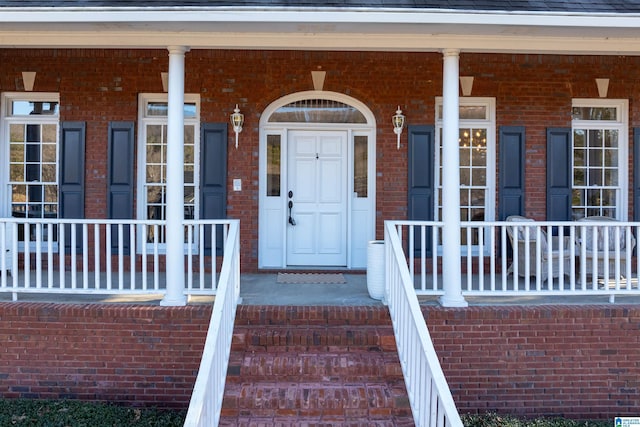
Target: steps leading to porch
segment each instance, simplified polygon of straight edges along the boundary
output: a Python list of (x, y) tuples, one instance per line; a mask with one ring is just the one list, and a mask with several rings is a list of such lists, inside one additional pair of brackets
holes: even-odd
[(301, 425), (352, 426), (413, 426), (413, 419), (396, 350), (391, 321), (386, 307), (349, 307), (327, 306), (308, 307), (290, 306), (240, 306), (237, 313), (220, 426), (297, 426)]

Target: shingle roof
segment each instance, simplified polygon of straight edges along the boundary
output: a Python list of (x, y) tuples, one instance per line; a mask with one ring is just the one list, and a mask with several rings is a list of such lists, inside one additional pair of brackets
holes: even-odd
[(4, 7), (21, 8), (43, 7), (62, 8), (143, 8), (194, 7), (250, 7), (267, 8), (272, 7), (279, 8), (283, 7), (300, 8), (384, 8), (474, 11), (538, 12), (565, 13), (610, 13), (621, 14), (640, 13), (640, 0), (542, 0), (538, 1), (518, 0), (181, 0), (149, 0), (145, 1), (127, 0), (0, 0), (0, 8)]

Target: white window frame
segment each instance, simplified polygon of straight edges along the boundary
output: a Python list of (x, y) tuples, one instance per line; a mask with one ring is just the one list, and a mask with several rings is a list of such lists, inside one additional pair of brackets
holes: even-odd
[[(486, 129), (486, 170), (485, 217), (484, 221), (495, 221), (496, 179), (496, 100), (492, 97), (460, 97), (459, 102), (459, 107), (482, 106), (486, 109), (485, 119), (459, 119), (459, 128), (481, 128)], [(440, 144), (443, 125), (443, 121), (439, 114), (443, 105), (443, 97), (436, 97), (435, 107), (436, 117), (436, 128), (434, 152), (435, 159), (434, 178), (434, 219), (439, 220), (439, 195), (442, 185), (440, 171), (441, 166), (440, 151)], [(489, 241), (487, 237), (484, 242), (483, 253), (488, 254), (490, 250)], [(472, 250), (473, 255), (478, 255), (480, 251), (479, 245), (473, 245)], [(438, 248), (439, 254), (443, 247), (439, 242)]]
[[(147, 220), (146, 161), (146, 135), (147, 125), (159, 124), (168, 125), (168, 116), (146, 116), (147, 104), (156, 102), (161, 103), (168, 103), (168, 95), (164, 93), (141, 93), (138, 98), (137, 163), (137, 219)], [(200, 202), (199, 198), (200, 190), (200, 107), (200, 96), (196, 94), (184, 94), (184, 103), (195, 104), (196, 108), (196, 117), (184, 117), (184, 125), (194, 125), (194, 219), (199, 219)], [(197, 227), (193, 236), (192, 253), (197, 254), (199, 241)], [(166, 243), (159, 243), (158, 248), (159, 253), (166, 253)], [(141, 244), (144, 244), (142, 236), (138, 236), (138, 253), (142, 252)], [(153, 243), (146, 243), (148, 249), (153, 249)], [(185, 242), (185, 252), (188, 246)]]
[[(1, 131), (0, 142), (0, 165), (2, 165), (0, 177), (0, 200), (4, 201), (0, 206), (0, 216), (8, 217), (12, 217), (12, 192), (10, 188), (10, 170), (9, 166), (10, 158), (10, 124), (25, 122), (25, 117), (32, 117), (34, 123), (43, 124), (56, 124), (56, 187), (59, 195), (60, 140), (60, 98), (59, 93), (51, 92), (6, 92), (1, 94), (0, 103), (0, 127)], [(54, 102), (58, 103), (58, 114), (54, 115), (48, 115), (30, 116), (20, 115), (12, 116), (10, 109), (14, 101), (31, 101)], [(58, 252), (58, 242), (54, 240), (52, 250)], [(41, 244), (41, 249), (46, 249), (48, 243), (44, 239)], [(30, 250), (36, 250), (36, 242), (30, 242)], [(60, 201), (58, 197), (57, 204), (57, 217), (59, 217), (60, 207)], [(24, 250), (24, 243), (20, 242), (18, 248), (19, 252)]]
[(617, 130), (619, 135), (618, 148), (618, 185), (619, 191), (616, 206), (616, 220), (626, 221), (628, 216), (628, 161), (629, 139), (628, 130), (629, 104), (627, 99), (606, 99), (576, 98), (572, 100), (572, 107), (607, 107), (616, 109), (616, 120), (581, 120), (573, 119), (571, 129), (571, 188), (573, 193), (574, 183), (574, 144), (573, 137), (575, 129), (596, 130), (602, 129), (613, 130)]

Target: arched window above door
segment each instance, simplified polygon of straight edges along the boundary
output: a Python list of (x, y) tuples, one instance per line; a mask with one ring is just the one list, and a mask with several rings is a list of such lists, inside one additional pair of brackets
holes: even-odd
[(366, 124), (367, 120), (362, 112), (352, 106), (336, 100), (313, 98), (294, 101), (280, 107), (271, 114), (268, 119), (268, 123), (315, 123)]

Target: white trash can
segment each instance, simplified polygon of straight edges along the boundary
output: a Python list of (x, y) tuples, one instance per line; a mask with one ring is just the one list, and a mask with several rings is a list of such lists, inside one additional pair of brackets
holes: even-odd
[(369, 241), (367, 251), (367, 287), (370, 297), (374, 299), (381, 300), (384, 298), (385, 286), (384, 250), (384, 241), (378, 240)]

